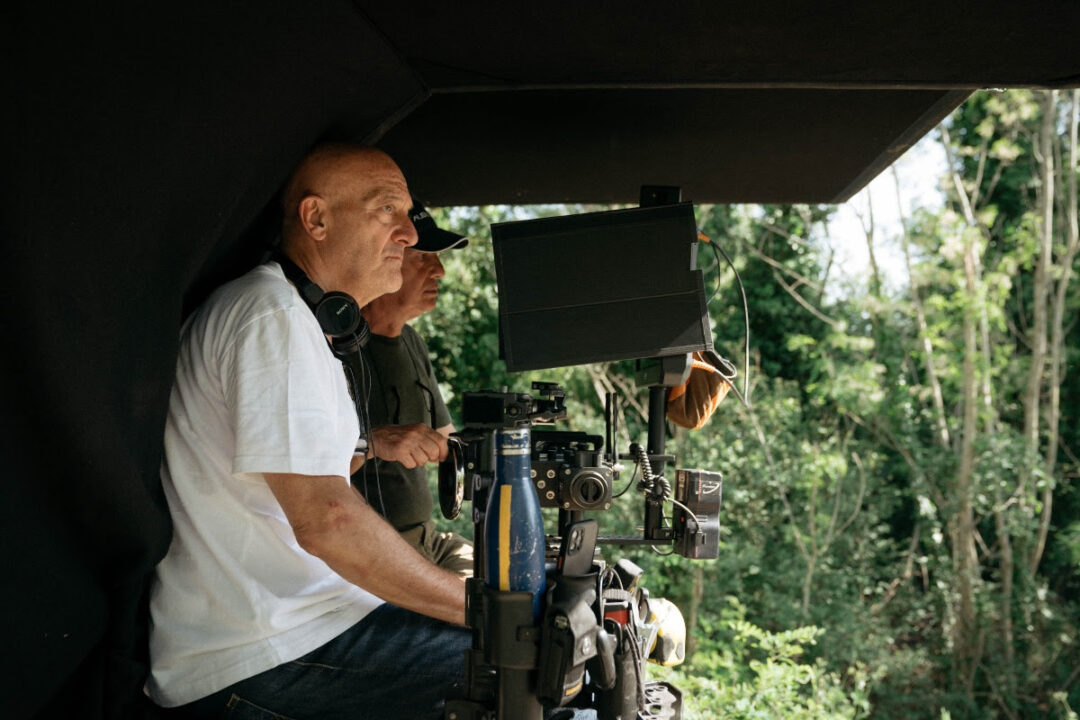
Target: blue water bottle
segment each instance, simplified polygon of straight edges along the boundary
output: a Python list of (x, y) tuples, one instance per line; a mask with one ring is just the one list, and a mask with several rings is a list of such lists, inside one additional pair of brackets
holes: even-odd
[(489, 587), (503, 591), (525, 591), (533, 593), (534, 622), (539, 622), (546, 583), (545, 572), (545, 539), (542, 516), (538, 498), (530, 476), (530, 431), (528, 427), (497, 430), (496, 437), (495, 478), (487, 503), (485, 536), (486, 580)]

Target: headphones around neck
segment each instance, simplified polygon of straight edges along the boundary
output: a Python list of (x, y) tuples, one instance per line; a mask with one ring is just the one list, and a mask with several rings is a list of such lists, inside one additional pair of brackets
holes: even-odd
[(286, 277), (296, 286), (305, 302), (312, 311), (323, 332), (331, 338), (330, 345), (333, 352), (337, 357), (342, 359), (353, 355), (366, 345), (370, 337), (370, 329), (362, 315), (358, 304), (349, 294), (337, 291), (325, 292), (308, 277), (300, 267), (282, 253), (277, 253), (274, 259), (279, 263)]

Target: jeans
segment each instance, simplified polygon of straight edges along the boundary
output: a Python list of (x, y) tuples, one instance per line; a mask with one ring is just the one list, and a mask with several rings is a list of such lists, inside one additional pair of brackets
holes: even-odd
[(445, 698), (463, 693), (464, 651), (472, 645), (470, 631), (385, 603), (337, 638), (299, 658), (246, 679), (186, 707), (188, 717), (227, 720), (302, 720), (309, 718), (324, 720), (441, 720)]
[[(464, 651), (472, 646), (470, 631), (385, 603), (337, 638), (299, 658), (246, 679), (182, 708), (185, 717), (204, 720), (442, 720), (445, 698), (463, 696)], [(548, 720), (587, 720), (596, 718), (594, 710), (559, 710), (546, 713)]]

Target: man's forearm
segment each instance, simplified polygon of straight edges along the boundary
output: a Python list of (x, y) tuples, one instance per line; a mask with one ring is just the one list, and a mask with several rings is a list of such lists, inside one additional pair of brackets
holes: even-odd
[(268, 474), (265, 478), (284, 509), (301, 547), (322, 560), (342, 577), (383, 599), (406, 609), (457, 624), (464, 624), (464, 583), (461, 578), (430, 563), (412, 547), (342, 478)]
[[(464, 625), (465, 582), (457, 575), (442, 569), (427, 560), (402, 538), (398, 532), (358, 496), (359, 521), (353, 527), (336, 532), (321, 547), (319, 557), (344, 578), (383, 599), (403, 608), (459, 625)], [(354, 550), (359, 546), (367, 546), (372, 552), (358, 553)]]

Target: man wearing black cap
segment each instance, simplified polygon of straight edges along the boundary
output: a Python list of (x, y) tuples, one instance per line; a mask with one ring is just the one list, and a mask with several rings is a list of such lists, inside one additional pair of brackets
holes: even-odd
[[(377, 453), (380, 443), (392, 442), (395, 436), (426, 426), (447, 437), (454, 429), (449, 414), (440, 392), (425, 342), (408, 323), (423, 313), (434, 309), (438, 295), (438, 281), (445, 274), (439, 255), (442, 251), (467, 246), (468, 240), (461, 235), (439, 228), (417, 199), (413, 197), (413, 206), (410, 215), (419, 237), (417, 244), (406, 250), (402, 266), (403, 283), (398, 291), (375, 298), (362, 311), (373, 333), (365, 351), (372, 367), (369, 410), (373, 429), (373, 442)], [(433, 503), (424, 464), (428, 458), (419, 455), (396, 462), (379, 460), (366, 463), (353, 477), (353, 483), (375, 509), (382, 513), (410, 544), (435, 564), (463, 576), (472, 576), (473, 556), (471, 543), (460, 535), (438, 532), (432, 519)]]

